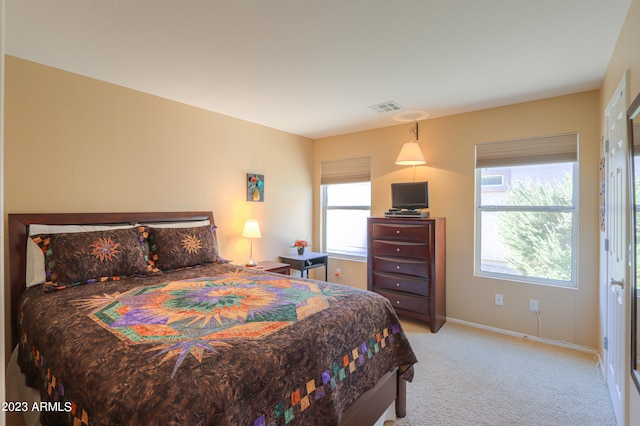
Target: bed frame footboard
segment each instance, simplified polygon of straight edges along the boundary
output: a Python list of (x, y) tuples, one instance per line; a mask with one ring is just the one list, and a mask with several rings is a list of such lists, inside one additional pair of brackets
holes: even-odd
[(397, 368), (384, 375), (375, 386), (360, 397), (349, 409), (344, 415), (340, 422), (340, 426), (354, 426), (373, 425), (385, 412), (387, 408), (395, 401), (395, 409), (397, 417), (406, 417), (406, 381), (399, 376)]

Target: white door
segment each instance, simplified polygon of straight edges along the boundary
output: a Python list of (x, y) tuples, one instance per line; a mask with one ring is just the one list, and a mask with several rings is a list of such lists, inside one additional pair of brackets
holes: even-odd
[(607, 317), (607, 328), (608, 352), (606, 358), (607, 382), (618, 424), (623, 426), (626, 421), (625, 401), (626, 397), (626, 343), (627, 339), (625, 286), (628, 280), (628, 235), (627, 231), (628, 205), (628, 187), (626, 106), (626, 81), (624, 77), (606, 111), (605, 118), (609, 150), (607, 156), (607, 234), (609, 242), (609, 249), (607, 253), (607, 281), (604, 285), (608, 286)]

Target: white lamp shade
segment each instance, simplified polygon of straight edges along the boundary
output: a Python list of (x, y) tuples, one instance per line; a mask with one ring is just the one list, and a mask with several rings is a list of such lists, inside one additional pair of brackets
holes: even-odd
[(421, 151), (419, 144), (414, 142), (406, 142), (403, 146), (397, 158), (395, 163), (398, 165), (421, 165), (427, 163)]
[(246, 238), (261, 238), (261, 234), (259, 226), (258, 221), (254, 219), (250, 219), (245, 222), (243, 231), (242, 236)]

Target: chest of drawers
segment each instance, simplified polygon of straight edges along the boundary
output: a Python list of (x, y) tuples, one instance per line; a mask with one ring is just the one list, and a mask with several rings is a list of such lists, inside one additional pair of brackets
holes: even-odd
[(446, 321), (445, 274), (445, 218), (375, 218), (368, 218), (368, 290), (378, 293), (389, 299), (398, 314), (407, 316), (428, 322), (432, 332), (436, 332)]

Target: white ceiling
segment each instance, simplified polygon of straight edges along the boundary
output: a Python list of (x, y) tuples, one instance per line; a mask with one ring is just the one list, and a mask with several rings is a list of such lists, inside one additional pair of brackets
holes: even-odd
[[(480, 109), (599, 88), (631, 0), (24, 0), (5, 0), (5, 52), (11, 55), (307, 137), (316, 138), (398, 124), (393, 118), (399, 112), (424, 111), (432, 118)], [(404, 110), (384, 113), (375, 112), (369, 106), (390, 101), (396, 101)]]

